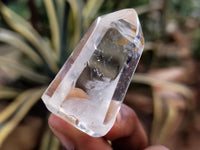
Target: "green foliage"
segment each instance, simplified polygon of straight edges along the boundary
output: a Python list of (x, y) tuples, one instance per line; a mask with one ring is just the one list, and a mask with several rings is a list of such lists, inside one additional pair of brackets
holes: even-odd
[(29, 19), (30, 17), (30, 11), (28, 7), (27, 6), (27, 0), (17, 0), (19, 1), (15, 1), (13, 2), (8, 4), (7, 7), (12, 10), (14, 11), (21, 16), (26, 19)]
[(194, 32), (193, 41), (192, 47), (193, 53), (193, 57), (197, 59), (198, 61), (200, 58), (200, 29), (196, 29)]
[(167, 2), (168, 8), (167, 12), (168, 10), (168, 18), (173, 17), (180, 20), (183, 19), (185, 19), (187, 17), (191, 17), (191, 16), (195, 17), (199, 17), (200, 3), (200, 1), (198, 0), (183, 0), (185, 1), (179, 0), (170, 0), (168, 1)]

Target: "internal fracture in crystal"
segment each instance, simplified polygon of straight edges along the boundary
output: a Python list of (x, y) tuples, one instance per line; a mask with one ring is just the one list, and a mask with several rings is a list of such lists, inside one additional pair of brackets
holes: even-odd
[(42, 98), (48, 109), (55, 114), (82, 131), (92, 136), (97, 137), (105, 135), (110, 130), (113, 125), (129, 85), (142, 53), (144, 46), (144, 39), (138, 17), (134, 9), (125, 9), (102, 16), (97, 18), (74, 51), (73, 52), (43, 95)]

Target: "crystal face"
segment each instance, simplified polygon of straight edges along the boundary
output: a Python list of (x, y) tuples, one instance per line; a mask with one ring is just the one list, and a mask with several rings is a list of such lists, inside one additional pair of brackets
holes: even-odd
[(97, 137), (105, 135), (110, 130), (114, 123), (121, 104), (125, 95), (144, 48), (144, 39), (138, 17), (134, 9), (125, 9), (102, 16), (97, 18), (76, 48), (61, 69), (55, 78), (45, 92), (42, 97), (43, 100), (49, 110), (82, 131), (92, 136)]

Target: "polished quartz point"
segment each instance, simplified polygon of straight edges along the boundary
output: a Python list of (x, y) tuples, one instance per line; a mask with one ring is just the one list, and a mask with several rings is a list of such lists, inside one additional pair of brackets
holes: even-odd
[(125, 9), (102, 16), (97, 18), (73, 52), (43, 95), (42, 98), (48, 109), (55, 114), (82, 131), (92, 136), (97, 137), (103, 136), (110, 130), (114, 123), (121, 104), (125, 95), (144, 48), (144, 39), (137, 14), (134, 9)]

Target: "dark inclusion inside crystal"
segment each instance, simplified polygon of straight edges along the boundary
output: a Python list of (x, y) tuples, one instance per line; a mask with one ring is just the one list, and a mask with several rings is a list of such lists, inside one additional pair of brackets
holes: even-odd
[(114, 28), (110, 28), (106, 33), (98, 46), (90, 60), (89, 59), (88, 65), (89, 67), (94, 69), (96, 70), (103, 75), (103, 76), (112, 80), (116, 78), (119, 73), (121, 69), (124, 65), (124, 63), (127, 58), (127, 53), (124, 49), (122, 45), (116, 44), (122, 39), (123, 39), (122, 35), (115, 29)]
[(115, 28), (110, 28), (106, 33), (100, 42), (89, 61), (88, 61), (87, 65), (81, 74), (79, 78), (76, 83), (76, 87), (80, 88), (86, 91), (90, 89), (85, 88), (85, 84), (89, 81), (96, 81), (94, 80), (103, 81), (108, 81), (110, 82), (116, 78), (124, 66), (128, 64), (131, 59), (135, 45), (129, 41), (123, 44), (119, 44), (118, 42), (124, 39), (126, 40), (119, 31)]

